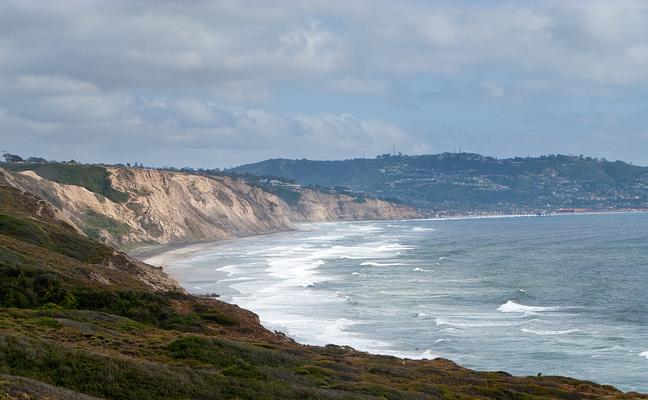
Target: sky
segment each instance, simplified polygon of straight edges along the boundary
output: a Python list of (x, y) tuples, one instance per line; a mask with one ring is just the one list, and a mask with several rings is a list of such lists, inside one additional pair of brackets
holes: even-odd
[(52, 1), (0, 0), (0, 151), (59, 160), (115, 163), (138, 162), (153, 166), (221, 168), (272, 158), (340, 159), (375, 156), (395, 149), (407, 155), (461, 150), (500, 157), (551, 154), (582, 154), (648, 165), (648, 1), (548, 1), (382, 1), (378, 0), (326, 1)]

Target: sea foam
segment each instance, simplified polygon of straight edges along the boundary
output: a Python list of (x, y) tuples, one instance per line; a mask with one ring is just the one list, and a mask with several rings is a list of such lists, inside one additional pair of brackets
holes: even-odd
[(419, 227), (416, 227), (412, 228), (412, 231), (419, 232), (435, 231), (435, 229), (433, 228)]
[(364, 266), (379, 266), (377, 267), (386, 266), (402, 266), (407, 264), (401, 263), (397, 263), (399, 262), (393, 263), (389, 263), (371, 262), (363, 262), (359, 265)]
[(539, 335), (561, 335), (578, 333), (582, 333), (583, 331), (579, 329), (575, 329), (555, 330), (535, 330), (526, 328), (522, 328), (521, 330), (522, 332), (534, 334)]
[(439, 356), (433, 353), (432, 352), (430, 349), (428, 349), (419, 355), (420, 359), (425, 359), (432, 360), (438, 358)]
[(508, 313), (533, 313), (547, 311), (556, 311), (560, 309), (560, 307), (548, 307), (534, 306), (530, 306), (519, 304), (511, 300), (510, 300), (496, 309), (501, 312)]

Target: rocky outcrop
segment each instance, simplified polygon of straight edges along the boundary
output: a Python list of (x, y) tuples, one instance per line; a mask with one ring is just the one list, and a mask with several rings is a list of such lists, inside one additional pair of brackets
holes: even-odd
[(0, 169), (0, 179), (6, 184), (38, 195), (54, 205), (60, 218), (88, 236), (119, 246), (131, 246), (141, 244), (161, 244), (184, 241), (224, 239), (290, 230), (294, 222), (408, 218), (418, 217), (417, 212), (410, 208), (375, 199), (357, 199), (347, 195), (324, 194), (300, 187), (300, 200), (295, 204), (289, 204), (277, 196), (239, 180), (224, 176), (215, 177), (137, 168), (108, 168), (111, 184), (113, 188), (128, 195), (125, 202), (116, 202), (81, 186), (59, 183), (45, 179), (33, 171), (10, 172)]

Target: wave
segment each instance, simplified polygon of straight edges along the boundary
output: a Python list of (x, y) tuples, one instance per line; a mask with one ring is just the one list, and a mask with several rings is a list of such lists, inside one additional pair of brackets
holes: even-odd
[(236, 274), (241, 272), (242, 270), (238, 267), (243, 267), (246, 265), (242, 264), (229, 264), (231, 265), (227, 265), (220, 267), (216, 268), (217, 271), (227, 272), (228, 276)]
[(433, 360), (435, 359), (439, 357), (439, 356), (433, 353), (432, 352), (429, 348), (419, 355), (420, 360), (421, 359)]
[(579, 329), (575, 328), (574, 329), (558, 330), (535, 330), (524, 328), (521, 329), (522, 332), (534, 334), (539, 335), (561, 335), (577, 333), (582, 333), (583, 331)]
[(447, 326), (455, 328), (476, 328), (499, 327), (504, 327), (516, 325), (515, 323), (506, 321), (504, 322), (494, 322), (490, 321), (486, 322), (461, 322), (450, 320), (443, 318), (435, 318), (434, 321), (437, 326)]
[(327, 241), (335, 241), (340, 240), (345, 238), (345, 236), (341, 235), (319, 235), (321, 236), (316, 236), (310, 237), (303, 239), (306, 241), (312, 241), (316, 242)]
[(402, 255), (402, 251), (415, 249), (414, 247), (406, 246), (396, 243), (388, 243), (384, 242), (374, 242), (366, 243), (361, 245), (353, 246), (334, 245), (325, 249), (320, 248), (312, 249), (306, 249), (314, 252), (312, 254), (325, 259), (343, 259), (358, 260), (377, 259), (378, 258), (387, 259)]
[[(341, 318), (334, 320), (315, 320), (303, 321), (314, 323), (305, 329), (309, 332), (308, 336), (315, 334), (315, 339), (314, 344), (324, 345), (329, 344), (333, 344), (349, 346), (366, 351), (380, 353), (389, 347), (389, 343), (379, 340), (370, 338), (358, 332), (354, 332), (351, 328), (355, 325), (362, 323), (362, 321), (352, 320), (345, 318)], [(319, 331), (319, 334), (314, 333)]]
[(347, 225), (349, 231), (361, 232), (362, 233), (375, 232), (379, 232), (383, 230), (384, 228), (380, 226), (374, 224), (370, 224), (368, 225)]
[(322, 259), (301, 258), (297, 257), (295, 258), (271, 258), (266, 261), (269, 266), (266, 270), (272, 278), (277, 278), (283, 280), (277, 287), (290, 287), (290, 286), (307, 288), (324, 281), (329, 278), (317, 273), (317, 269), (326, 263)]
[(640, 353), (639, 352), (639, 356), (648, 359), (648, 351), (644, 351)]
[(243, 276), (243, 277), (228, 278), (220, 280), (222, 282), (239, 282), (252, 280), (250, 279), (252, 278)]
[(401, 263), (397, 263), (399, 262), (393, 263), (389, 263), (371, 262), (363, 262), (359, 265), (364, 266), (402, 266), (407, 264)]
[(435, 229), (433, 228), (419, 227), (415, 227), (411, 229), (413, 230), (411, 231), (424, 232), (431, 231), (435, 231)]
[(366, 277), (366, 275), (355, 271), (350, 274), (354, 276)]
[(504, 313), (521, 313), (532, 314), (537, 312), (550, 311), (556, 311), (562, 308), (560, 307), (548, 307), (534, 306), (530, 306), (519, 304), (511, 300), (509, 300), (504, 304), (498, 307), (497, 310)]
[(417, 267), (413, 269), (413, 271), (420, 272), (428, 272), (428, 270), (421, 268)]

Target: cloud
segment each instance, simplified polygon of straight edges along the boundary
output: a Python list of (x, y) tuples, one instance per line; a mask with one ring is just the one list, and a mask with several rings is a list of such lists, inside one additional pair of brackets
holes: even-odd
[(455, 72), (494, 62), (505, 62), (522, 69), (543, 70), (566, 76), (611, 82), (646, 81), (648, 74), (645, 39), (648, 34), (648, 3), (622, 0), (526, 3), (501, 1), (488, 3), (359, 1), (352, 4), (313, 1), (296, 4), (292, 2), (197, 2), (188, 8), (180, 2), (164, 2), (152, 7), (147, 2), (107, 3), (97, 1), (44, 3), (25, 1), (4, 1), (0, 24), (4, 39), (0, 48), (2, 70), (29, 72), (34, 75), (68, 76), (93, 83), (105, 89), (168, 87), (218, 89), (223, 82), (246, 81), (266, 86), (287, 79), (327, 75), (352, 76), (363, 68), (377, 73), (446, 71)]
[[(151, 165), (186, 165), (206, 167), (229, 167), (244, 161), (252, 162), (262, 158), (286, 156), (287, 151), (294, 157), (307, 148), (310, 157), (323, 159), (339, 157), (359, 157), (364, 154), (373, 156), (389, 150), (394, 143), (403, 144), (403, 150), (415, 150), (416, 143), (398, 127), (385, 121), (361, 119), (349, 114), (309, 114), (273, 112), (265, 109), (223, 108), (195, 99), (167, 100), (166, 99), (140, 100), (135, 114), (124, 112), (120, 118), (108, 119), (100, 118), (95, 110), (90, 118), (66, 119), (69, 106), (64, 101), (54, 109), (63, 111), (56, 115), (51, 110), (44, 115), (21, 115), (4, 111), (0, 113), (0, 123), (6, 132), (22, 132), (3, 141), (5, 146), (23, 147), (29, 144), (30, 154), (42, 154), (55, 159), (75, 159), (84, 161), (123, 162), (136, 160)], [(69, 131), (70, 122), (75, 122), (75, 131)], [(49, 146), (54, 138), (57, 142), (56, 149)], [(155, 113), (159, 109), (164, 110), (162, 114)], [(94, 104), (89, 106), (101, 109)]]
[(383, 95), (389, 93), (391, 86), (388, 81), (372, 79), (354, 78), (349, 76), (342, 78), (336, 78), (327, 82), (323, 85), (323, 89), (338, 93), (356, 95)]
[[(396, 143), (404, 152), (451, 150), (458, 143), (496, 154), (522, 153), (545, 145), (548, 130), (554, 131), (546, 148), (553, 153), (585, 143), (590, 131), (613, 133), (645, 144), (646, 137), (623, 115), (644, 109), (648, 69), (648, 3), (639, 0), (517, 2), (506, 0), (487, 2), (458, 1), (402, 2), (359, 0), (351, 2), (305, 1), (197, 1), (188, 6), (183, 2), (115, 2), (67, 0), (52, 2), (0, 0), (0, 119), (3, 143), (31, 153), (34, 148), (60, 158), (89, 156), (110, 162), (142, 154), (142, 160), (159, 165), (173, 161), (183, 165), (223, 165), (273, 156), (334, 158), (382, 153)], [(607, 109), (614, 124), (597, 119), (595, 124), (576, 119), (568, 124), (555, 108), (563, 107), (587, 114)], [(589, 151), (623, 153), (622, 144), (629, 141), (608, 139), (599, 132)], [(543, 115), (529, 122), (528, 114)]]

